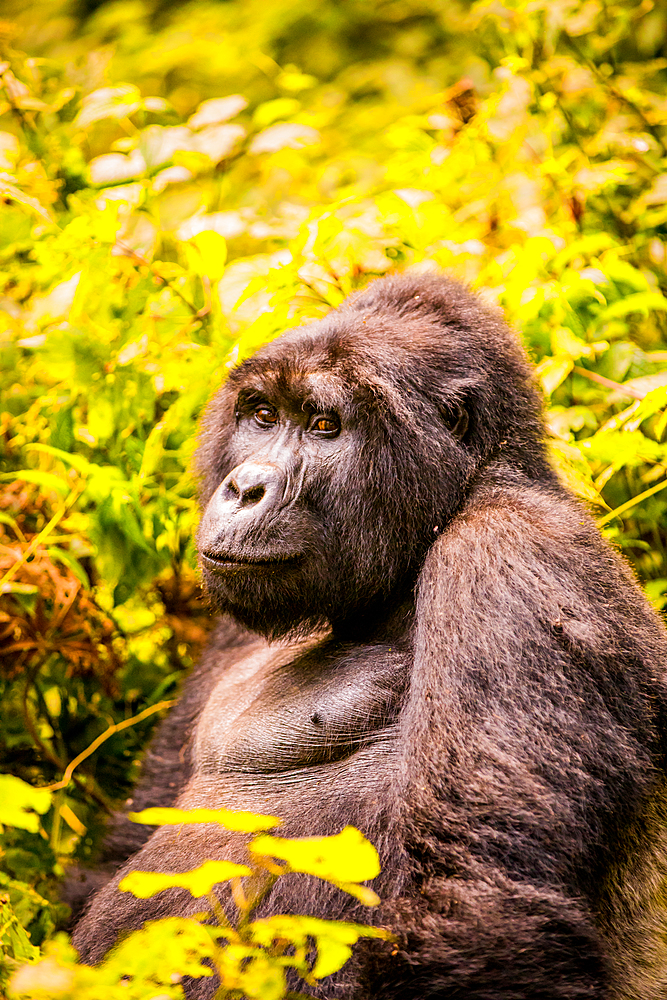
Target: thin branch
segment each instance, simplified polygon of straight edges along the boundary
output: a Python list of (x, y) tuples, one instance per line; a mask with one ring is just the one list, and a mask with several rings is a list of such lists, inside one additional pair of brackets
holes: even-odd
[(9, 568), (0, 580), (0, 592), (3, 586), (11, 580), (19, 569), (34, 552), (39, 545), (45, 540), (64, 515), (77, 499), (85, 487), (85, 484), (72, 489), (65, 501), (42, 530), (35, 536), (16, 562)]
[(625, 395), (638, 400), (643, 400), (646, 394), (637, 389), (609, 379), (598, 374), (578, 366), (574, 366), (572, 370), (575, 373), (583, 376), (605, 387), (619, 392)]
[[(36, 665), (27, 677), (22, 700), (23, 717), (26, 727), (39, 751), (60, 771), (65, 767), (64, 763), (40, 737), (31, 718), (28, 703), (28, 693), (30, 688), (34, 683), (40, 665)], [(111, 816), (114, 810), (100, 789), (92, 776), (80, 775), (74, 775), (73, 779), (80, 789), (99, 804)]]
[(168, 708), (175, 704), (175, 699), (158, 702), (136, 715), (119, 723), (111, 725), (99, 736), (67, 766), (61, 780), (45, 787), (52, 791), (66, 787), (72, 779), (73, 773), (76, 767), (96, 751), (100, 745), (113, 735), (139, 722), (160, 710)]
[(629, 509), (667, 487), (667, 478), (660, 483), (637, 495), (604, 516), (597, 521), (597, 526), (601, 527), (608, 522), (624, 513)]

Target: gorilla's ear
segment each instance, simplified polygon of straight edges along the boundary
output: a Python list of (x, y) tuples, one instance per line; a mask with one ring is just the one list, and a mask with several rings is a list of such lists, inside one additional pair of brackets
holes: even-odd
[(441, 414), (446, 425), (454, 437), (460, 440), (464, 439), (469, 426), (469, 420), (468, 413), (465, 407), (461, 404), (452, 403), (440, 408)]

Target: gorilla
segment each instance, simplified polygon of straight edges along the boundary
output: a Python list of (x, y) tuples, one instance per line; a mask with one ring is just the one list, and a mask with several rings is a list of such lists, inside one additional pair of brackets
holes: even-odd
[[(248, 810), (282, 816), (285, 836), (333, 834), (353, 823), (378, 847), (383, 871), (372, 884), (384, 902), (373, 912), (329, 884), (296, 873), (280, 878), (258, 913), (297, 913), (380, 924), (393, 930), (397, 943), (365, 942), (340, 972), (322, 981), (318, 995), (333, 1000), (581, 1000), (645, 1000), (667, 996), (667, 815), (665, 787), (667, 635), (626, 565), (601, 537), (588, 514), (560, 483), (546, 457), (540, 401), (526, 357), (499, 315), (445, 277), (408, 274), (377, 279), (322, 320), (287, 332), (236, 367), (205, 413), (198, 455), (202, 512), (197, 542), (205, 585), (221, 616), (200, 663), (149, 751), (132, 808), (167, 805)], [(117, 889), (128, 870), (185, 871), (210, 858), (244, 859), (243, 839), (209, 824), (146, 831), (120, 816), (106, 848), (106, 884), (91, 898), (73, 939), (85, 963), (99, 962), (121, 932), (158, 916), (199, 912), (208, 905), (177, 889), (143, 901)], [(216, 983), (204, 978), (188, 982), (189, 997), (211, 997)]]

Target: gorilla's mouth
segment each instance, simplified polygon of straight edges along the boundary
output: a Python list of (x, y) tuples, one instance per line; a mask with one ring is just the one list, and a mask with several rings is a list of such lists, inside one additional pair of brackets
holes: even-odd
[(274, 569), (296, 563), (301, 560), (302, 555), (298, 553), (287, 553), (269, 554), (258, 556), (244, 556), (227, 553), (200, 552), (203, 566), (217, 572), (231, 570), (260, 570), (264, 568)]

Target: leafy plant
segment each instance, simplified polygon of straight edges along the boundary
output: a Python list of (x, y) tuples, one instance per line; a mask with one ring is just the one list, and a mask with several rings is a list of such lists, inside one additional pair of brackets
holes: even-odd
[[(592, 508), (604, 533), (627, 554), (656, 608), (667, 606), (667, 252), (667, 73), (662, 56), (667, 4), (585, 0), (558, 5), (542, 0), (442, 4), (437, 0), (394, 3), (285, 0), (167, 5), (158, 0), (89, 4), (86, 18), (66, 0), (49, 5), (8, 0), (0, 30), (0, 648), (1, 750), (4, 771), (53, 796), (46, 812), (27, 812), (28, 827), (8, 818), (0, 839), (2, 945), (10, 961), (47, 942), (64, 920), (57, 887), (68, 862), (92, 860), (108, 813), (130, 795), (147, 739), (206, 638), (210, 618), (199, 596), (192, 537), (196, 516), (190, 462), (201, 407), (232, 364), (289, 326), (321, 316), (368, 280), (393, 268), (442, 269), (479, 289), (521, 333), (544, 392), (551, 454), (562, 476)], [(62, 942), (47, 961), (69, 965)]]
[[(208, 909), (192, 918), (171, 917), (151, 922), (125, 937), (96, 969), (76, 965), (76, 955), (62, 937), (46, 947), (45, 957), (35, 963), (36, 954), (19, 950), (32, 948), (24, 934), (13, 957), (34, 960), (20, 968), (10, 984), (11, 997), (95, 1000), (99, 997), (128, 997), (139, 1000), (153, 996), (159, 987), (165, 997), (182, 998), (181, 978), (185, 975), (195, 978), (219, 975), (218, 998), (244, 997), (271, 1000), (299, 997), (289, 988), (286, 973), (291, 969), (309, 986), (339, 970), (351, 956), (353, 946), (362, 937), (388, 939), (388, 933), (380, 928), (289, 914), (252, 919), (255, 910), (282, 874), (299, 871), (327, 881), (371, 906), (380, 902), (376, 895), (360, 882), (375, 877), (380, 869), (376, 850), (354, 827), (347, 827), (335, 836), (298, 839), (278, 838), (265, 833), (250, 839), (247, 864), (210, 860), (192, 870), (176, 874), (133, 871), (120, 882), (119, 889), (145, 899), (173, 887), (185, 888), (196, 899), (208, 899)], [(151, 809), (131, 816), (135, 821), (149, 824), (217, 823), (229, 830), (251, 834), (280, 825), (276, 817), (218, 810)], [(230, 920), (213, 889), (228, 882), (238, 916)]]

